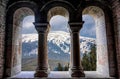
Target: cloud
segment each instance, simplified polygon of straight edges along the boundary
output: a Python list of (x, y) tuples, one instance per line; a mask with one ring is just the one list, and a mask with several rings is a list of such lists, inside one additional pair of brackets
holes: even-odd
[(30, 28), (35, 26), (33, 24), (34, 20), (34, 16), (28, 16), (24, 18), (22, 26), (24, 27), (22, 28)]
[[(82, 29), (80, 31), (80, 35), (84, 36), (89, 37), (95, 38), (96, 37), (96, 33), (95, 22), (93, 18), (89, 15), (83, 15), (83, 20), (85, 23), (83, 25)], [(68, 32), (68, 26), (67, 28), (68, 24), (68, 20), (64, 17), (59, 15), (52, 17), (50, 21), (51, 28), (50, 31), (64, 31)], [(31, 33), (37, 33), (35, 28), (33, 24), (34, 20), (34, 16), (28, 16), (24, 18), (23, 22), (23, 26), (22, 33), (24, 34), (28, 33), (26, 34)]]
[(93, 18), (89, 15), (83, 15), (83, 19), (85, 23), (84, 24), (80, 32), (80, 35), (88, 37), (96, 38), (96, 31), (95, 22)]
[(35, 21), (34, 16), (28, 16), (23, 19), (22, 28), (22, 34), (37, 33), (34, 25), (33, 26), (34, 19)]
[(50, 21), (51, 29), (51, 31), (67, 31), (68, 20), (64, 17), (59, 15), (55, 15), (57, 16), (52, 17)]

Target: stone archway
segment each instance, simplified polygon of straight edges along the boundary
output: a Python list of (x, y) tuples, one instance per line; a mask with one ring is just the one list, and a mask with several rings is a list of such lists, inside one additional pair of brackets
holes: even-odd
[[(51, 60), (54, 62), (54, 66), (52, 65), (53, 64), (49, 62), (49, 64), (51, 72), (58, 71), (58, 72), (61, 71), (57, 68), (58, 62), (61, 66), (62, 65), (63, 68), (62, 69), (63, 71), (67, 71), (69, 70), (64, 70), (64, 66), (65, 68), (66, 64), (68, 68), (70, 61), (69, 62), (70, 58), (70, 57), (68, 53), (70, 49), (70, 48), (69, 46), (65, 47), (67, 46), (64, 44), (66, 40), (67, 42), (67, 38), (71, 37), (70, 36), (68, 29), (68, 25), (69, 15), (68, 11), (64, 8), (62, 7), (56, 7), (58, 6), (55, 7), (50, 9), (48, 13), (48, 20), (50, 28), (49, 31), (48, 35), (48, 40), (49, 40), (48, 43), (48, 50), (49, 50), (53, 49), (51, 50), (55, 50), (51, 52), (51, 51), (50, 52), (48, 51), (48, 57), (52, 58), (51, 57), (51, 54), (49, 53), (53, 53), (53, 57), (54, 56), (56, 60), (60, 60), (56, 62), (57, 61)], [(53, 44), (53, 46), (49, 44), (49, 43), (54, 43)], [(51, 42), (50, 42), (49, 38), (50, 39), (52, 39)], [(64, 49), (65, 49), (68, 48), (67, 49), (65, 52)], [(66, 55), (65, 53), (66, 51)], [(62, 57), (64, 58), (61, 58)], [(67, 59), (64, 59), (65, 58)], [(53, 68), (54, 67), (54, 70)]]
[(8, 72), (11, 72), (11, 76), (12, 76), (20, 72), (21, 70), (21, 60), (22, 48), (21, 50), (22, 46), (22, 41), (21, 37), (22, 39), (21, 31), (22, 27), (22, 23), (21, 23), (23, 20), (25, 16), (31, 15), (35, 14), (28, 8), (21, 8), (17, 10), (16, 10), (15, 14), (14, 12), (13, 21), (12, 36), (11, 41), (12, 39), (12, 43), (11, 50), (12, 48), (11, 55), (12, 58), (8, 60), (11, 60), (11, 71)]
[(20, 72), (21, 70), (21, 60), (22, 56), (21, 58), (22, 52), (22, 36), (21, 32), (22, 28), (22, 22), (24, 18), (25, 17), (29, 15), (34, 15), (33, 11), (31, 9), (27, 8), (21, 8), (15, 11), (17, 12), (14, 13), (13, 22), (13, 29), (12, 44), (12, 66), (13, 68), (11, 70), (11, 75), (13, 75)]
[[(36, 14), (37, 11), (34, 9), (32, 8), (34, 7), (30, 7), (31, 5), (37, 8), (35, 5), (28, 2), (19, 2), (9, 7), (7, 11), (6, 18), (6, 34), (5, 38), (6, 42), (5, 45), (6, 43), (5, 57), (6, 55), (5, 59), (6, 57), (5, 62), (5, 66), (4, 75), (5, 77), (9, 77), (17, 74), (21, 71), (21, 34), (20, 34), (22, 26), (21, 27), (21, 23), (24, 17), (29, 15), (33, 15)], [(23, 6), (18, 6), (21, 4), (23, 4)], [(24, 5), (25, 4), (27, 5)], [(15, 7), (17, 8), (14, 8)]]
[[(16, 38), (17, 38), (17, 34), (13, 37), (13, 34), (11, 33), (15, 32), (13, 28), (13, 15), (17, 9), (23, 7), (27, 7), (31, 9), (35, 15), (35, 24), (34, 22), (35, 27), (39, 34), (39, 54), (38, 58), (39, 62), (38, 63), (38, 67), (36, 71), (35, 77), (47, 77), (48, 75), (48, 67), (47, 50), (47, 45), (46, 43), (47, 39), (46, 35), (47, 36), (49, 29), (48, 17), (47, 15), (49, 10), (54, 7), (58, 6), (63, 7), (67, 9), (70, 15), (69, 16), (69, 25), (71, 36), (71, 72), (71, 76), (74, 77), (83, 77), (85, 76), (83, 72), (81, 63), (80, 62), (80, 54), (79, 36), (79, 32), (84, 22), (82, 20), (82, 11), (78, 9), (79, 5), (75, 5), (73, 2), (74, 6), (68, 1), (58, 1), (54, 0), (56, 1), (51, 1), (46, 4), (39, 6), (40, 9), (32, 2), (29, 3), (29, 0), (28, 2), (24, 1), (16, 2), (7, 7), (6, 22), (6, 27), (5, 44), (5, 61), (4, 76), (7, 77), (12, 75), (13, 72), (14, 74), (14, 68), (12, 73), (12, 64), (13, 60), (11, 59), (16, 57), (14, 56), (13, 58), (13, 49), (16, 46), (21, 46), (17, 43), (19, 43), (17, 39), (14, 39), (14, 43), (13, 40), (13, 38)], [(109, 67), (107, 71), (108, 71), (107, 77), (110, 73), (110, 76), (116, 76), (116, 69), (114, 49), (114, 43), (112, 38), (113, 36), (111, 32), (113, 32), (111, 23), (109, 22), (111, 21), (110, 18), (105, 18), (110, 16), (103, 12), (105, 16), (97, 20), (99, 21), (103, 20), (102, 22), (103, 24), (106, 23), (105, 26), (103, 25), (106, 29), (106, 35), (105, 34), (105, 29), (102, 28), (100, 29), (103, 29), (103, 35), (106, 37), (103, 39), (99, 39), (97, 40), (102, 43), (98, 43), (103, 45), (99, 48), (102, 49), (102, 46), (106, 52), (109, 52), (109, 54), (104, 52), (105, 56), (106, 56), (105, 58), (107, 59), (108, 56), (108, 60), (104, 60), (106, 61), (105, 62), (108, 61), (107, 65), (105, 66)], [(102, 67), (103, 72), (104, 67), (101, 63), (101, 67), (97, 67), (100, 68)], [(86, 5), (87, 7), (89, 4), (88, 5), (83, 2), (82, 5)], [(102, 32), (98, 30), (98, 32), (99, 32), (101, 33)], [(13, 43), (15, 45), (13, 48)], [(103, 52), (103, 50), (99, 50), (102, 52)], [(99, 23), (98, 26), (100, 26), (101, 27)], [(18, 51), (16, 50), (14, 49), (14, 51)], [(19, 29), (21, 28), (16, 28)], [(103, 58), (105, 57), (100, 57)], [(96, 4), (98, 4), (97, 2)], [(81, 6), (83, 7), (85, 6)], [(110, 12), (109, 10), (108, 12)], [(106, 63), (102, 63), (104, 64)], [(100, 72), (102, 72), (101, 70)], [(17, 73), (16, 71), (15, 73)], [(38, 18), (39, 17), (41, 18)], [(99, 35), (98, 36), (99, 38)], [(104, 45), (106, 46), (103, 46)]]
[[(50, 27), (48, 23), (49, 19), (54, 15), (58, 14), (59, 15), (67, 16), (68, 19), (69, 17), (69, 27), (71, 35), (71, 60), (70, 69), (70, 73), (72, 77), (84, 77), (85, 75), (83, 71), (80, 59), (80, 53), (79, 36), (79, 32), (83, 24), (82, 20), (81, 22), (82, 15), (79, 17), (81, 17), (78, 21), (78, 17), (75, 16), (76, 12), (71, 5), (67, 4), (63, 0), (62, 4), (63, 3), (62, 5), (61, 2), (57, 3), (56, 2), (58, 1), (54, 1), (52, 2), (56, 5), (52, 6), (54, 5), (50, 3), (50, 4), (44, 6), (41, 11), (42, 15), (41, 14), (43, 21), (42, 19), (41, 23), (34, 23), (37, 31), (38, 31), (39, 36), (38, 53), (38, 68), (35, 74), (35, 77), (44, 77), (42, 76), (47, 77), (48, 75), (49, 70), (48, 67), (48, 62), (47, 45), (47, 35), (49, 31)], [(59, 12), (62, 11), (63, 13)], [(64, 8), (61, 8), (62, 7)], [(59, 10), (61, 11), (58, 11)], [(40, 38), (41, 37), (43, 38)]]
[(88, 14), (92, 15), (95, 21), (96, 31), (96, 36), (97, 50), (97, 69), (96, 70), (101, 73), (108, 77), (109, 75), (109, 71), (108, 66), (109, 62), (108, 64), (108, 58), (107, 43), (106, 34), (105, 23), (105, 19), (104, 14), (102, 10), (102, 9), (99, 8), (94, 6), (89, 6), (91, 7), (87, 7), (83, 12), (83, 14)]
[[(8, 9), (6, 18), (6, 42), (6, 56), (5, 67), (5, 71), (4, 75), (7, 77), (15, 74), (19, 72), (13, 71), (18, 69), (19, 68), (13, 69), (12, 68), (13, 61), (12, 57), (13, 58), (16, 60), (15, 63), (16, 65), (17, 59), (13, 54), (13, 49), (16, 53), (17, 52), (21, 49), (16, 50), (13, 45), (13, 44), (20, 47), (19, 42), (17, 38), (17, 35), (20, 33), (16, 32), (21, 28), (18, 28), (14, 29), (14, 25), (13, 20), (15, 18), (13, 18), (15, 11), (22, 7), (27, 7), (33, 10), (33, 12), (35, 15), (35, 24), (34, 22), (35, 27), (38, 32), (39, 36), (38, 57), (38, 66), (35, 75), (35, 77), (47, 77), (48, 75), (48, 66), (47, 49), (47, 45), (46, 40), (47, 42), (47, 36), (49, 29), (49, 25), (47, 21), (47, 14), (50, 8), (47, 6), (43, 6), (43, 7), (39, 13), (39, 11), (37, 6), (33, 3), (19, 1), (15, 3), (14, 3), (8, 7)], [(69, 24), (70, 26), (71, 40), (72, 38), (71, 43), (71, 73), (72, 77), (83, 77), (84, 75), (80, 61), (80, 57), (79, 52), (80, 52), (79, 43), (79, 32), (82, 26), (83, 22), (80, 22), (80, 23), (75, 19), (77, 18), (76, 16), (74, 20), (73, 18), (74, 18), (75, 9), (70, 3), (62, 1), (52, 1), (57, 5), (52, 6), (51, 2), (50, 4), (51, 8), (56, 6), (60, 6), (64, 7), (69, 11), (70, 15), (69, 16), (70, 20)], [(16, 36), (14, 38), (13, 36), (13, 32), (18, 33), (14, 35)], [(55, 2), (59, 2), (58, 4)], [(77, 48), (74, 47), (77, 46)], [(45, 15), (44, 13), (45, 11)], [(22, 17), (24, 17), (23, 15)], [(75, 40), (76, 38), (76, 42)], [(19, 6), (20, 5), (22, 6)], [(41, 18), (38, 18), (39, 17)], [(9, 34), (11, 35), (8, 35)]]
[(49, 10), (48, 15), (47, 14), (48, 18), (47, 16), (48, 22), (49, 22), (52, 17), (56, 15), (60, 15), (65, 17), (65, 18), (69, 20), (69, 12), (63, 7), (58, 7), (60, 6), (56, 7), (55, 7)]
[[(94, 6), (90, 5), (91, 6), (87, 6), (83, 11), (83, 14), (87, 14), (91, 15), (94, 19), (95, 21), (96, 31), (96, 35), (97, 51), (97, 67), (96, 71), (106, 77), (113, 76), (117, 75), (114, 73), (113, 72), (113, 71), (116, 72), (116, 68), (114, 68), (116, 64), (115, 63), (115, 58), (114, 54), (115, 56), (114, 52), (116, 52), (112, 50), (114, 50), (114, 47), (110, 47), (114, 44), (114, 41), (111, 41), (114, 39), (109, 39), (113, 37), (112, 34), (113, 30), (111, 29), (113, 28), (111, 23), (109, 22), (111, 22), (108, 16), (109, 16), (111, 15), (107, 14), (108, 13), (103, 10), (105, 9), (102, 9), (102, 8), (98, 6)], [(114, 67), (113, 65), (114, 62)]]

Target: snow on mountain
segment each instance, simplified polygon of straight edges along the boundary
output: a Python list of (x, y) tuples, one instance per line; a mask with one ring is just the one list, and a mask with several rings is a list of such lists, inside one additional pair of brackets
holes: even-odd
[(38, 40), (38, 34), (23, 34), (22, 37), (22, 42), (26, 42), (25, 43), (29, 42), (33, 42)]
[[(53, 31), (55, 32), (50, 32), (48, 35), (48, 53), (49, 57), (54, 58), (60, 58), (59, 56), (63, 57), (61, 56), (65, 57), (64, 58), (68, 56), (69, 56), (70, 52), (70, 34), (66, 32), (60, 31)], [(38, 34), (23, 34), (22, 37), (22, 48), (23, 56), (35, 56), (37, 54), (38, 40)], [(90, 52), (90, 50), (92, 46), (92, 45), (96, 44), (95, 39), (91, 38), (85, 37), (80, 36), (80, 50), (81, 54), (83, 54), (89, 52)]]

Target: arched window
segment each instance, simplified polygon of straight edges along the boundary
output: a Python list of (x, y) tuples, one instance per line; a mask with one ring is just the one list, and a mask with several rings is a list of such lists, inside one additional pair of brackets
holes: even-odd
[[(48, 19), (50, 26), (50, 28), (48, 36), (48, 54), (49, 60), (50, 70), (55, 71), (68, 71), (69, 67), (68, 68), (70, 57), (70, 35), (68, 31), (68, 21), (69, 15), (66, 9), (62, 7), (55, 7), (51, 9), (50, 9), (48, 13)], [(60, 64), (61, 68), (61, 69), (58, 68)], [(66, 66), (66, 70), (64, 69)]]
[[(19, 8), (13, 12), (13, 14), (9, 13), (7, 14), (11, 16), (7, 16), (7, 20), (6, 22), (7, 24), (6, 29), (7, 27), (6, 35), (7, 33), (6, 39), (10, 41), (7, 41), (6, 46), (6, 50), (7, 48), (6, 52), (7, 56), (6, 54), (7, 57), (6, 62), (6, 76), (12, 76), (17, 74), (21, 72), (21, 60), (22, 56), (21, 58), (22, 54), (22, 33), (21, 35), (22, 29), (22, 24), (24, 17), (28, 16), (29, 15), (34, 15), (34, 13), (31, 9), (26, 7), (21, 7), (23, 8)], [(9, 50), (10, 49), (12, 50)]]
[[(50, 68), (50, 70), (55, 71), (68, 71), (69, 67), (70, 53), (70, 35), (67, 29), (68, 21), (65, 17), (60, 15), (55, 15), (57, 16), (53, 16), (50, 21), (50, 31), (48, 35), (48, 54), (49, 62), (51, 70)], [(59, 63), (61, 67), (60, 69), (59, 67)], [(52, 61), (50, 61), (50, 60), (54, 60)]]
[(83, 12), (83, 16), (85, 14), (89, 14), (90, 15), (94, 18), (95, 22), (96, 34), (96, 38), (97, 50), (96, 54), (97, 52), (97, 67), (96, 71), (106, 77), (109, 77), (109, 68), (108, 57), (107, 42), (106, 30), (105, 17), (103, 10), (101, 8), (94, 6), (90, 6), (86, 8), (85, 8)]

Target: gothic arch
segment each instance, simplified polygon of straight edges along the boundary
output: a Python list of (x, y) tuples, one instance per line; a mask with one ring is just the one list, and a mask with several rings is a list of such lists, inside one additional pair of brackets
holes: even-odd
[[(6, 28), (5, 33), (6, 31), (5, 38), (5, 47), (6, 45), (5, 52), (5, 63), (4, 68), (5, 66), (4, 71), (4, 77), (9, 77), (18, 73), (21, 71), (21, 65), (17, 65), (20, 64), (20, 60), (19, 61), (15, 60), (17, 61), (13, 61), (15, 57), (13, 57), (13, 53), (14, 55), (16, 51), (17, 52), (21, 53), (20, 48), (21, 44), (20, 46), (20, 41), (18, 40), (19, 32), (21, 28), (21, 26), (19, 26), (20, 21), (26, 16), (28, 15), (34, 15), (32, 14), (36, 15), (38, 14), (37, 10), (38, 8), (36, 4), (32, 2), (24, 1), (20, 2), (22, 1), (17, 1), (19, 2), (14, 3), (7, 8), (6, 17), (6, 25), (5, 30)], [(15, 62), (19, 62), (18, 64), (15, 64)], [(16, 47), (17, 47), (19, 48), (15, 48)], [(18, 49), (18, 51), (16, 50)], [(26, 15), (25, 14), (26, 12)], [(17, 15), (19, 16), (16, 16)], [(14, 20), (15, 19), (17, 20)]]

